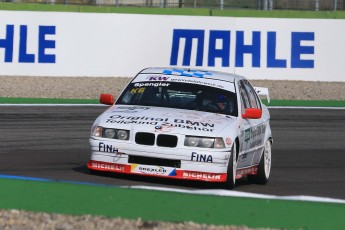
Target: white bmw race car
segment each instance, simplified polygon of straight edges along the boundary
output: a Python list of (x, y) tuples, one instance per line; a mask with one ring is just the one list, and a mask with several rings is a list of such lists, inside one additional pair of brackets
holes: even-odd
[(251, 181), (261, 184), (266, 184), (269, 179), (271, 167), (271, 155), (272, 137), (270, 125), (270, 115), (268, 110), (258, 97), (265, 94), (269, 101), (268, 88), (253, 88), (246, 78), (239, 76), (220, 72), (196, 70), (173, 68), (146, 68), (134, 77), (116, 101), (111, 94), (102, 94), (99, 102), (112, 106), (97, 118), (92, 127), (90, 138), (91, 152), (88, 168), (92, 170), (160, 177), (188, 180), (194, 180), (223, 183), (225, 188), (233, 189), (237, 179), (247, 176)]

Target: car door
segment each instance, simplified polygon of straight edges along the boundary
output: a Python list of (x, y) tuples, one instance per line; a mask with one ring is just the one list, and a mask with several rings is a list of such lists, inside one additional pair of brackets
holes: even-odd
[[(259, 119), (251, 119), (250, 124), (251, 125), (250, 130), (250, 141), (249, 152), (252, 160), (251, 165), (255, 165), (259, 163), (263, 148), (266, 128), (266, 124), (262, 117)], [(261, 102), (256, 93), (254, 88), (252, 86), (247, 80), (243, 80), (242, 82), (246, 90), (249, 100), (251, 107), (251, 108), (255, 108), (262, 109), (262, 107)]]
[[(252, 132), (252, 128), (255, 124), (255, 120), (254, 122), (253, 119), (241, 119), (240, 129), (239, 144), (240, 142), (239, 151), (239, 155), (237, 164), (237, 168), (242, 168), (250, 166), (252, 162), (253, 157), (253, 153), (250, 151), (252, 143), (251, 132)], [(248, 93), (245, 86), (244, 80), (240, 80), (238, 84), (241, 104), (241, 108), (240, 115), (244, 113), (246, 108), (252, 108), (251, 101)]]

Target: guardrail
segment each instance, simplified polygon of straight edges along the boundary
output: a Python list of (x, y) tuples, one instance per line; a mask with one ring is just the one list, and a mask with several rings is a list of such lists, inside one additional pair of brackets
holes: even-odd
[(119, 7), (123, 6), (146, 7), (175, 8), (197, 8), (220, 9), (246, 9), (269, 10), (295, 10), (318, 11), (330, 11), (345, 10), (345, 0), (0, 0), (0, 2), (32, 3), (53, 4), (70, 4), (114, 6)]

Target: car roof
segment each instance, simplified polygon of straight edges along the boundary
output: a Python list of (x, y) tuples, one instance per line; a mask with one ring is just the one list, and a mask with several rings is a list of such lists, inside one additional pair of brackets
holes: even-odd
[(152, 68), (147, 68), (141, 71), (139, 74), (154, 74), (173, 75), (180, 76), (195, 77), (212, 79), (231, 82), (234, 82), (236, 78), (244, 78), (244, 77), (237, 75), (229, 73), (215, 71), (185, 68), (181, 68), (175, 67), (177, 68), (167, 67), (168, 68), (160, 67), (150, 67)]

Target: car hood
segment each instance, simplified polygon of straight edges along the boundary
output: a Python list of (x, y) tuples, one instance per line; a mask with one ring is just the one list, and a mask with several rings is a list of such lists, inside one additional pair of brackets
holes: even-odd
[(159, 132), (179, 134), (203, 136), (216, 136), (227, 126), (234, 122), (236, 118), (231, 116), (207, 112), (159, 107), (140, 106), (122, 105), (113, 105), (98, 118), (95, 123), (99, 126), (110, 128), (133, 130), (137, 132)]

